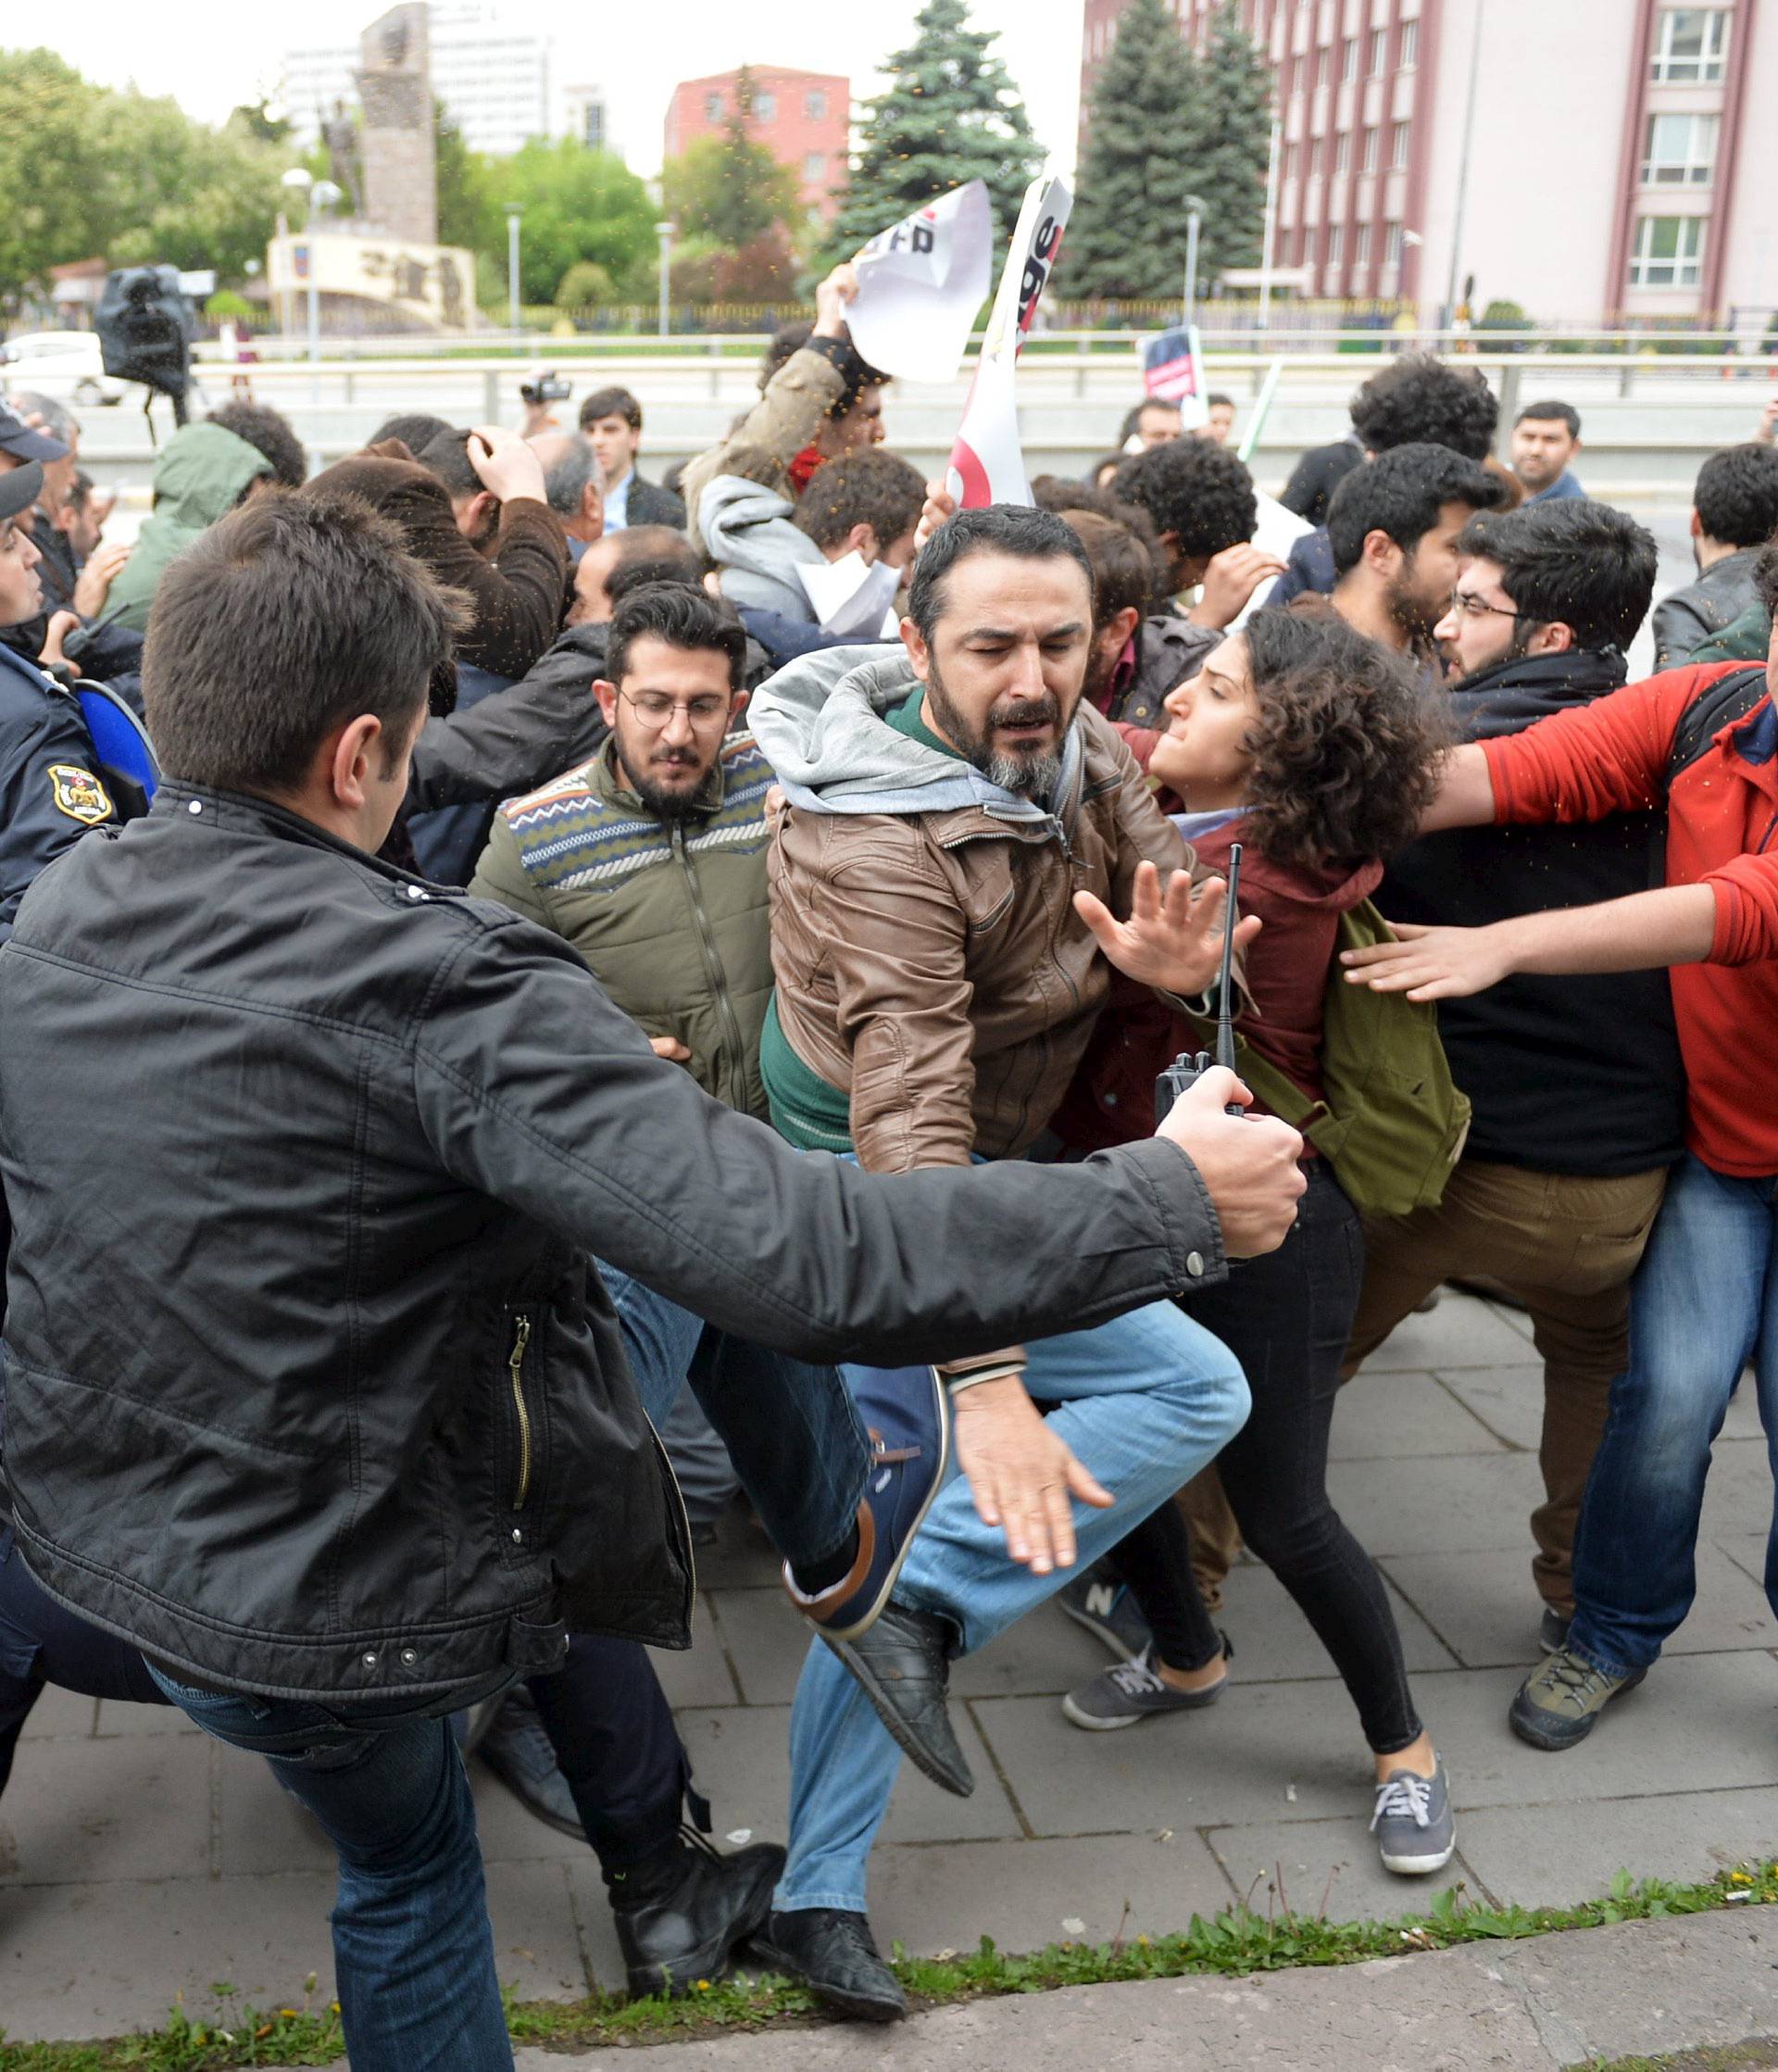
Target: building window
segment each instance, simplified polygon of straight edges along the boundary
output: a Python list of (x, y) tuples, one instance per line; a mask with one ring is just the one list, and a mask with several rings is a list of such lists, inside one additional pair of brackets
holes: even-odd
[(721, 122), (724, 115), (724, 102), (722, 94), (714, 93), (705, 95), (705, 113), (707, 120), (712, 123)]
[(1286, 146), (1284, 156), (1283, 177), (1286, 183), (1294, 182), (1299, 173), (1300, 145), (1294, 142)]
[(775, 120), (777, 112), (775, 94), (770, 92), (757, 92), (754, 96), (751, 112), (753, 118), (759, 122), (769, 124)]
[(824, 90), (812, 90), (806, 94), (804, 100), (804, 111), (807, 119), (813, 121), (824, 120), (828, 113), (828, 97)]
[(1659, 114), (1648, 117), (1642, 182), (1644, 185), (1708, 185), (1713, 177), (1719, 125), (1718, 116), (1697, 114)]
[(1342, 83), (1354, 82), (1358, 75), (1359, 46), (1357, 36), (1346, 38), (1343, 45), (1341, 76)]
[(1324, 88), (1328, 83), (1331, 62), (1331, 53), (1328, 47), (1324, 46), (1317, 53), (1315, 70), (1315, 84), (1318, 89)]
[(1336, 173), (1345, 173), (1349, 170), (1351, 154), (1351, 133), (1346, 130), (1337, 133), (1335, 144), (1334, 170)]
[(1391, 168), (1397, 170), (1407, 170), (1409, 162), (1410, 124), (1403, 120), (1393, 125), (1391, 144)]
[(818, 152), (807, 155), (804, 160), (803, 172), (805, 182), (808, 184), (821, 183), (826, 177), (827, 166), (826, 155)]
[(1417, 63), (1418, 31), (1418, 20), (1410, 20), (1401, 24), (1398, 61), (1398, 69), (1413, 69)]
[(1326, 258), (1329, 266), (1337, 266), (1343, 259), (1344, 226), (1336, 223), (1330, 226), (1327, 232)]
[(1385, 226), (1385, 234), (1384, 257), (1386, 265), (1398, 265), (1401, 259), (1403, 247), (1402, 226), (1398, 223), (1390, 223)]
[(1386, 40), (1386, 31), (1380, 28), (1372, 31), (1370, 37), (1368, 76), (1380, 76), (1384, 69)]
[(1371, 225), (1368, 221), (1358, 224), (1355, 233), (1355, 262), (1360, 266), (1368, 265), (1371, 257)]
[(1644, 217), (1638, 220), (1630, 268), (1630, 286), (1649, 288), (1695, 287), (1699, 283), (1705, 220), (1700, 217)]
[(1372, 173), (1377, 170), (1378, 157), (1378, 130), (1373, 126), (1365, 128), (1362, 137), (1362, 149), (1360, 162), (1360, 172)]
[(1658, 84), (1712, 83), (1722, 81), (1730, 19), (1722, 8), (1664, 8), (1659, 18), (1652, 63), (1652, 78)]

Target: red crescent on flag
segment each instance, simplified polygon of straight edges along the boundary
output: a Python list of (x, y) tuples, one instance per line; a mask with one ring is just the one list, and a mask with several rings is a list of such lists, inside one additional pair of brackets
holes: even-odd
[(949, 465), (959, 475), (963, 492), (958, 503), (962, 509), (983, 509), (995, 502), (986, 468), (972, 448), (959, 436), (954, 446)]

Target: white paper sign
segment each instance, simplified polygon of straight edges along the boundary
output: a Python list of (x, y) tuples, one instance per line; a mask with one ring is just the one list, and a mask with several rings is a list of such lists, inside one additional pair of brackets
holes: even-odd
[(992, 503), (1030, 504), (1031, 498), (1019, 433), (1014, 395), (1014, 366), (1059, 251), (1071, 204), (1071, 191), (1063, 180), (1040, 176), (1028, 187), (977, 363), (976, 370), (948, 466), (947, 484), (962, 508), (978, 509)]
[(901, 580), (899, 571), (884, 560), (868, 564), (855, 549), (837, 560), (801, 563), (796, 570), (823, 633), (838, 637), (870, 641), (883, 637), (882, 629)]
[(942, 383), (953, 378), (968, 344), (970, 325), (990, 287), (993, 239), (992, 214), (986, 184), (978, 179), (941, 197), (871, 239), (855, 261), (860, 290), (846, 310), (854, 345), (869, 364), (893, 375), (917, 382)]

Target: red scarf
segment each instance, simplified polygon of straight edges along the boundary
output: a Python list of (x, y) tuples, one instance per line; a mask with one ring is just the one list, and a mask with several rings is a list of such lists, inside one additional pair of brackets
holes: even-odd
[(824, 462), (825, 458), (812, 443), (801, 450), (789, 463), (787, 476), (793, 491), (798, 496), (806, 489), (812, 475)]

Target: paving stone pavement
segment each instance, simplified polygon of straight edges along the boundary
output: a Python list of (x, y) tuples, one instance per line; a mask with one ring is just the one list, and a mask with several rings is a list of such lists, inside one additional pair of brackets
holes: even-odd
[[(1540, 1375), (1522, 1316), (1448, 1291), (1435, 1312), (1408, 1321), (1342, 1397), (1334, 1427), (1335, 1501), (1378, 1560), (1395, 1597), (1418, 1702), (1447, 1758), (1459, 1817), (1459, 1854), (1441, 1879), (1409, 1884), (1381, 1872), (1367, 1830), (1369, 1763), (1347, 1697), (1304, 1622), (1267, 1571), (1245, 1564), (1231, 1578), (1224, 1619), (1240, 1649), (1229, 1691), (1214, 1709), (1113, 1736), (1083, 1736), (1060, 1717), (1058, 1695), (1103, 1664), (1091, 1640), (1048, 1606), (956, 1668), (958, 1721), (979, 1789), (960, 1802), (906, 1771), (873, 1863), (872, 1914), (880, 1937), (924, 1953), (970, 1947), (984, 1933), (1008, 1949), (1169, 1929), (1269, 1886), (1335, 1917), (1394, 1916), (1451, 1882), (1497, 1902), (1567, 1903), (1598, 1893), (1616, 1871), (1696, 1879), (1745, 1857), (1778, 1852), (1778, 1633), (1760, 1584), (1772, 1486), (1750, 1387), (1736, 1395), (1711, 1470), (1697, 1606), (1664, 1664), (1577, 1752), (1544, 1756), (1509, 1736), (1504, 1707), (1534, 1652), (1538, 1603), (1529, 1576)], [(170, 1712), (47, 1694), (32, 1717), (0, 1811), (0, 2027), (9, 2039), (87, 2037), (158, 2025), (177, 1994), (203, 2012), (218, 1981), (263, 2006), (331, 1996), (329, 1854), (318, 1833), (256, 1760), (208, 1740)], [(722, 1835), (784, 1833), (788, 1707), (806, 1645), (762, 1539), (737, 1523), (703, 1564), (694, 1650), (656, 1658)], [(478, 1765), (476, 1788), (501, 1977), (528, 1997), (572, 1997), (622, 1981), (614, 1936), (591, 1852), (537, 1824)]]

